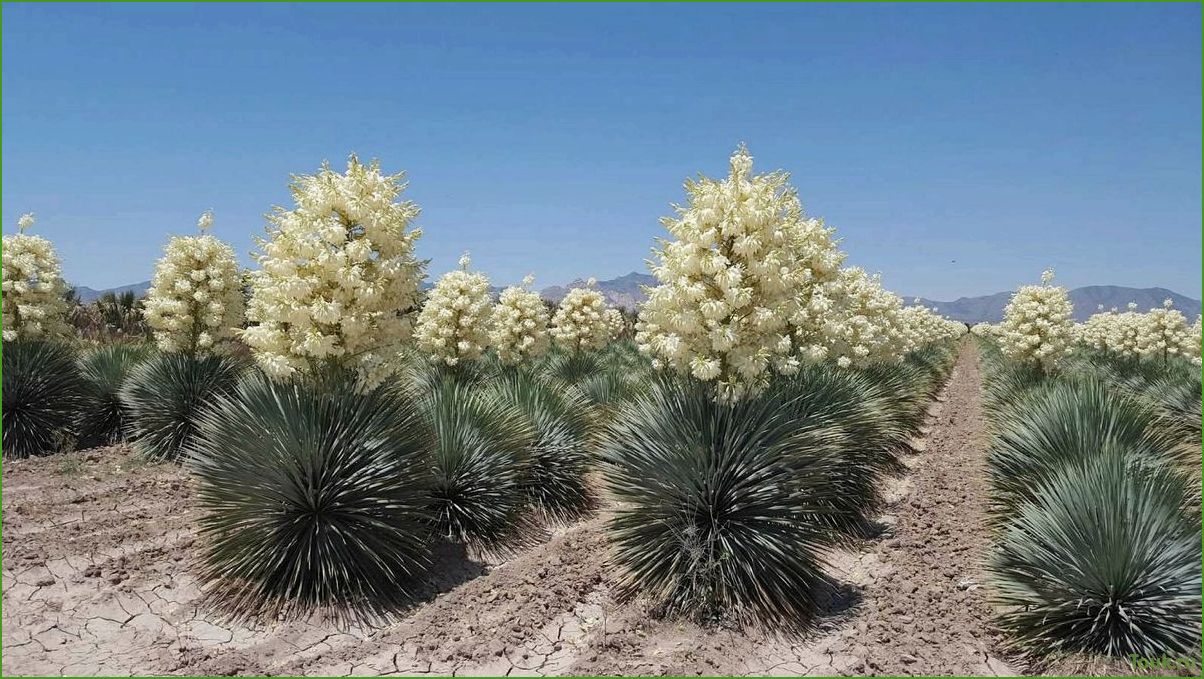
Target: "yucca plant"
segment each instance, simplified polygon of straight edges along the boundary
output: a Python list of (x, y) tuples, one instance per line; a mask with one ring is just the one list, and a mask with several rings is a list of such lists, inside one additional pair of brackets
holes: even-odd
[(636, 350), (634, 342), (613, 342), (601, 350), (571, 352), (555, 347), (534, 368), (544, 379), (561, 391), (573, 391), (586, 399), (594, 422), (598, 426), (611, 419), (620, 408), (645, 390), (652, 378), (652, 364)]
[(1032, 499), (1036, 486), (1066, 465), (1096, 456), (1107, 446), (1116, 445), (1136, 462), (1149, 465), (1164, 465), (1171, 461), (1170, 451), (1174, 449), (1175, 442), (1157, 434), (1152, 428), (1155, 419), (1149, 409), (1098, 381), (1086, 379), (1076, 380), (1063, 379), (1053, 381), (1035, 388), (1008, 408), (1001, 410), (995, 420), (996, 433), (988, 454), (989, 471), (998, 502), (1004, 512), (1021, 500)]
[(220, 592), (223, 606), (239, 617), (265, 613), (299, 614), (325, 608), (346, 617), (373, 619), (406, 603), (414, 582), (429, 565), (431, 469), (428, 456), (431, 443), (420, 409), (398, 390), (382, 386), (362, 394), (350, 376), (278, 384), (255, 374), (243, 381), (234, 393), (209, 405), (198, 418), (199, 434), (190, 448), (189, 463), (196, 480), (204, 554), (203, 579)]
[(626, 406), (605, 433), (602, 455), (606, 484), (619, 504), (610, 523), (620, 593), (646, 596), (666, 614), (682, 614), (705, 620), (758, 621), (771, 627), (802, 624), (815, 610), (815, 586), (823, 580), (822, 552), (834, 539), (826, 518), (840, 491), (833, 481), (840, 458), (833, 442), (842, 436), (836, 428), (817, 427), (797, 417), (777, 399), (763, 397), (725, 406), (716, 402), (709, 388), (695, 381), (666, 375), (647, 393)]
[(21, 458), (55, 452), (71, 444), (75, 436), (74, 424), (84, 401), (85, 387), (72, 348), (66, 344), (27, 340), (17, 340), (3, 343), (3, 384), (2, 447), (4, 457)]
[(597, 499), (586, 478), (590, 462), (590, 442), (592, 423), (588, 413), (589, 402), (576, 392), (557, 390), (527, 371), (515, 370), (502, 374), (490, 384), (491, 398), (516, 405), (529, 423), (534, 436), (526, 456), (526, 465), (522, 485), (526, 500), (543, 518), (559, 521), (568, 521), (579, 517), (595, 505)]
[(904, 420), (892, 409), (894, 393), (866, 374), (820, 364), (805, 367), (793, 376), (777, 378), (764, 398), (779, 405), (784, 415), (793, 419), (800, 432), (814, 432), (827, 444), (836, 463), (831, 469), (829, 481), (834, 489), (828, 510), (819, 519), (844, 535), (859, 535), (866, 520), (872, 517), (881, 506), (880, 483), (884, 475), (899, 473), (905, 469), (898, 455), (909, 438), (909, 429)]
[(144, 344), (119, 343), (102, 346), (87, 353), (80, 360), (80, 370), (85, 383), (85, 404), (80, 410), (77, 426), (80, 445), (85, 447), (111, 445), (122, 440), (127, 423), (127, 415), (119, 397), (120, 390), (131, 369), (151, 355), (151, 346)]
[(435, 530), (448, 540), (480, 550), (494, 550), (510, 544), (520, 544), (532, 536), (532, 528), (524, 513), (526, 502), (524, 487), (531, 450), (536, 440), (536, 432), (517, 404), (449, 375), (430, 384), (428, 390), (419, 397), (419, 407), (433, 438), (431, 461), (433, 481), (429, 506)]
[(891, 421), (903, 431), (907, 437), (918, 434), (924, 418), (930, 398), (939, 386), (939, 380), (925, 368), (916, 364), (905, 362), (898, 363), (880, 363), (869, 366), (861, 371), (877, 395), (881, 406), (887, 410)]
[(176, 460), (194, 439), (199, 425), (199, 416), (203, 408), (231, 394), (248, 367), (246, 360), (227, 354), (192, 356), (185, 353), (160, 354), (141, 363), (131, 370), (120, 391), (120, 401), (129, 414), (128, 435), (136, 451), (147, 458), (158, 460)]
[(1132, 653), (1145, 657), (1199, 652), (1201, 629), (1201, 528), (1199, 515), (1182, 509), (1189, 493), (1184, 478), (1166, 468), (1133, 466), (1135, 456), (1120, 443), (1110, 443), (1090, 456), (1068, 463), (1056, 473), (1037, 482), (1029, 500), (1020, 504), (1001, 532), (999, 544), (990, 562), (999, 603), (1008, 607), (1001, 617), (1002, 626), (1013, 634), (1017, 642), (1035, 651), (1093, 652), (1120, 657)]
[[(1201, 423), (1202, 419), (1201, 396), (1201, 379), (1198, 373), (1187, 377), (1175, 376), (1164, 376), (1153, 381), (1142, 390), (1141, 398), (1153, 408), (1156, 419), (1154, 427), (1160, 435), (1184, 442), (1183, 452), (1196, 451), (1197, 456), (1201, 443)], [(1200, 459), (1196, 457), (1193, 462), (1198, 463)]]

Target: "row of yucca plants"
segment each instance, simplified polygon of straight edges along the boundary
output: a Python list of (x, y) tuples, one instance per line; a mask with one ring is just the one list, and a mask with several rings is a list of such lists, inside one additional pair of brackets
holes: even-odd
[(587, 479), (598, 412), (586, 394), (567, 387), (543, 369), (508, 366), (489, 360), (456, 369), (415, 357), (398, 378), (366, 389), (355, 375), (335, 370), (289, 380), (271, 379), (253, 370), (230, 395), (205, 408), (186, 457), (197, 479), (207, 553), (203, 576), (218, 593), (225, 608), (233, 614), (302, 613), (318, 608), (353, 616), (380, 616), (407, 602), (432, 564), (436, 543), (458, 544), (476, 553), (504, 552), (531, 543), (548, 524), (575, 520), (596, 506), (596, 492)]
[[(1200, 500), (1198, 475), (1199, 447), (1186, 447), (1182, 428), (1169, 426), (1155, 399), (1143, 397), (1144, 390), (1119, 389), (1112, 377), (1101, 377), (1113, 370), (1083, 357), (1062, 362), (1056, 370), (1040, 369), (1005, 358), (991, 340), (983, 340), (984, 395), (992, 432), (989, 460), (997, 541), (989, 563), (998, 600), (1005, 608), (999, 620), (1023, 650), (1039, 654), (1161, 655), (1198, 654), (1200, 645), (1201, 585)], [(1158, 377), (1181, 385), (1180, 378)]]
[(250, 616), (275, 610), (300, 613), (318, 607), (352, 615), (384, 613), (411, 596), (431, 562), (435, 543), (452, 542), (478, 552), (502, 551), (529, 543), (548, 523), (573, 521), (595, 506), (598, 494), (586, 479), (601, 426), (622, 400), (641, 390), (629, 342), (595, 352), (551, 353), (543, 361), (525, 366), (506, 365), (491, 355), (455, 370), (413, 354), (394, 380), (365, 390), (355, 375), (333, 370), (288, 380), (270, 380), (247, 361), (227, 353), (200, 356), (158, 352), (148, 346), (119, 344), (80, 351), (68, 343), (13, 341), (4, 346), (4, 448), (7, 455), (37, 455), (61, 450), (68, 438), (81, 447), (129, 441), (141, 456), (184, 463), (197, 477), (207, 555), (204, 573), (230, 613)]
[(97, 346), (40, 340), (14, 340), (3, 344), (3, 453), (5, 457), (24, 457), (117, 443), (124, 440), (130, 426), (130, 410), (122, 402), (122, 389), (131, 374), (154, 353), (151, 345), (126, 343)]
[[(672, 252), (653, 312), (639, 314), (635, 344), (605, 342), (625, 332), (590, 286), (570, 291), (545, 329), (543, 305), (526, 290), (511, 289), (490, 312), (487, 280), (469, 271), (467, 258), (422, 300), (423, 263), (414, 255), (416, 205), (400, 200), (402, 181), (352, 157), (344, 174), (329, 169), (293, 179), (294, 208), (275, 210), (249, 280), (241, 278), (231, 248), (207, 234), (170, 240), (143, 308), (162, 354), (138, 365), (119, 390), (134, 444), (155, 457), (184, 460), (194, 472), (201, 514), (205, 582), (238, 615), (325, 608), (351, 613), (381, 614), (404, 601), (431, 561), (432, 545), (442, 539), (485, 551), (522, 545), (544, 521), (576, 517), (595, 501), (585, 476), (597, 445), (608, 488), (623, 503), (612, 525), (626, 591), (648, 593), (666, 609), (709, 619), (755, 619), (784, 626), (806, 618), (826, 547), (855, 537), (878, 504), (877, 480), (898, 467), (897, 453), (914, 432), (952, 354), (926, 345), (950, 341), (965, 329), (917, 306), (906, 309), (865, 272), (839, 269), (844, 257), (821, 222), (805, 218), (782, 173), (750, 177), (751, 158), (743, 150), (733, 158), (733, 177), (700, 190), (696, 234)], [(49, 301), (25, 295), (45, 278), (11, 266), (5, 241), (5, 334), (9, 334), (9, 310)], [(228, 350), (239, 341), (249, 347), (254, 367)], [(13, 333), (47, 330), (38, 324), (17, 324)], [(542, 352), (546, 334), (561, 348)]]

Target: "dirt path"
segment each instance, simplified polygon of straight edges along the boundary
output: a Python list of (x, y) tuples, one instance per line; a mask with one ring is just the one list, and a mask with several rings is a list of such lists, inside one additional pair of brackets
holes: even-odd
[(831, 574), (842, 586), (830, 594), (830, 612), (808, 638), (769, 637), (759, 633), (701, 629), (687, 622), (650, 620), (639, 602), (617, 604), (609, 588), (603, 516), (560, 530), (547, 541), (497, 564), (450, 559), (421, 602), (393, 623), (377, 629), (339, 629), (323, 619), (252, 627), (231, 624), (207, 612), (191, 573), (195, 520), (186, 475), (172, 466), (132, 467), (128, 450), (89, 451), (76, 469), (68, 458), (4, 462), (3, 659), (5, 674), (441, 674), (475, 675), (628, 674), (1006, 674), (1009, 668), (989, 654), (994, 647), (978, 564), (988, 545), (984, 524), (983, 432), (976, 349), (967, 343), (945, 392), (932, 409), (930, 431), (909, 463), (911, 474), (891, 482), (884, 534), (855, 550), (831, 555)]

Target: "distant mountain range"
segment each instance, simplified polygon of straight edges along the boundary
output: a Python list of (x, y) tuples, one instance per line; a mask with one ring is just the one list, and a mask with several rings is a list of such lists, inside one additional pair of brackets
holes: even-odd
[[(1118, 286), (1086, 286), (1070, 290), (1069, 295), (1074, 308), (1074, 318), (1081, 322), (1097, 312), (1101, 304), (1105, 311), (1114, 307), (1124, 312), (1129, 302), (1136, 302), (1138, 310), (1143, 312), (1162, 305), (1163, 301), (1168, 298), (1174, 302), (1174, 306), (1192, 321), (1201, 313), (1201, 301), (1184, 296), (1164, 288), (1134, 288)], [(988, 322), (995, 323), (1002, 320), (1004, 309), (1012, 295), (1011, 291), (976, 297), (965, 297), (952, 301), (920, 300), (925, 306), (936, 307), (941, 315), (968, 323)], [(909, 304), (913, 298), (903, 297)]]
[[(1075, 309), (1075, 320), (1082, 321), (1096, 312), (1099, 306), (1108, 309), (1115, 307), (1123, 311), (1129, 302), (1135, 302), (1141, 312), (1160, 306), (1166, 298), (1172, 299), (1176, 308), (1192, 320), (1201, 313), (1201, 301), (1187, 297), (1163, 288), (1135, 288), (1116, 286), (1088, 286), (1070, 290), (1070, 297)], [(920, 300), (924, 305), (937, 308), (941, 314), (949, 318), (973, 324), (979, 322), (1000, 322), (1012, 291), (976, 297), (964, 297), (952, 301)], [(648, 274), (633, 272), (616, 278), (597, 282), (597, 288), (611, 305), (633, 309), (646, 298), (641, 287), (655, 285), (656, 279)], [(100, 291), (79, 285), (75, 289), (82, 301), (90, 302), (109, 292), (120, 293), (132, 291), (140, 297), (145, 294), (151, 283), (148, 281)], [(578, 279), (565, 286), (550, 286), (540, 291), (543, 298), (558, 303), (570, 289), (585, 286), (586, 280)], [(502, 288), (494, 286), (490, 291), (496, 296)], [(904, 299), (909, 305), (913, 298), (905, 295)], [(432, 282), (428, 281), (423, 287), (429, 288)]]
[(90, 302), (95, 300), (108, 293), (113, 293), (119, 295), (131, 291), (135, 293), (136, 297), (141, 297), (145, 295), (151, 286), (151, 281), (144, 281), (144, 282), (122, 286), (114, 288), (99, 290), (94, 289), (84, 286), (75, 286), (74, 289), (79, 299), (83, 302)]
[[(597, 281), (597, 288), (611, 305), (633, 309), (646, 298), (640, 286), (653, 285), (657, 282), (652, 275), (633, 272), (620, 277), (603, 281)], [(545, 299), (558, 303), (571, 289), (586, 286), (586, 280), (578, 279), (565, 286), (551, 286), (543, 289), (540, 294)]]

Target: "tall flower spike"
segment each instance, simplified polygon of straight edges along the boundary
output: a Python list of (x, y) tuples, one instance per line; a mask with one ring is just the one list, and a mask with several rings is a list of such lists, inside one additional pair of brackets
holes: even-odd
[(1043, 285), (1047, 285), (1052, 282), (1055, 276), (1054, 270), (1051, 268), (1046, 270), (1042, 273), (1041, 280)]
[(194, 355), (211, 353), (237, 337), (244, 318), (244, 305), (240, 269), (234, 249), (206, 232), (212, 220), (212, 212), (205, 212), (197, 222), (201, 235), (172, 237), (165, 248), (164, 255), (156, 264), (151, 286), (144, 303), (144, 315), (160, 350), (167, 352), (182, 352)]
[(735, 402), (768, 386), (771, 373), (789, 374), (798, 370), (801, 360), (822, 360), (828, 352), (827, 320), (831, 318), (832, 302), (829, 287), (835, 284), (844, 256), (837, 248), (831, 232), (820, 220), (807, 218), (786, 173), (753, 174), (752, 157), (743, 145), (729, 158), (729, 176), (717, 179), (704, 176), (685, 182), (688, 204), (675, 207), (675, 215), (661, 220), (670, 237), (659, 241), (649, 265), (658, 285), (647, 288), (648, 300), (641, 306), (636, 327), (636, 342), (657, 368), (668, 368), (713, 384), (717, 399)]
[(18, 221), (18, 227), (19, 233), (25, 233), (25, 231), (33, 226), (35, 222), (35, 218), (33, 213), (26, 213), (21, 215)]
[(533, 273), (528, 273), (522, 280), (522, 286), (525, 288), (530, 288), (534, 284), (535, 278)]
[(276, 379), (332, 363), (357, 372), (365, 388), (381, 383), (400, 367), (399, 355), (410, 332), (413, 308), (420, 302), (419, 288), (425, 263), (414, 257), (414, 245), (422, 230), (410, 227), (420, 211), (416, 204), (400, 199), (406, 185), (402, 174), (384, 175), (378, 163), (364, 164), (351, 155), (344, 173), (333, 171), (326, 163), (317, 174), (294, 176), (291, 187), (295, 205), (292, 209), (277, 208), (269, 217), (268, 240), (260, 240), (259, 270), (254, 273), (247, 315), (251, 324), (242, 335), (264, 370)]
[(469, 271), (470, 258), (467, 252), (459, 260), (460, 268), (443, 275), (435, 284), (418, 316), (414, 337), (417, 348), (431, 358), (453, 367), (463, 361), (479, 358), (489, 345), (490, 318), (493, 310), (488, 279), (482, 274)]

